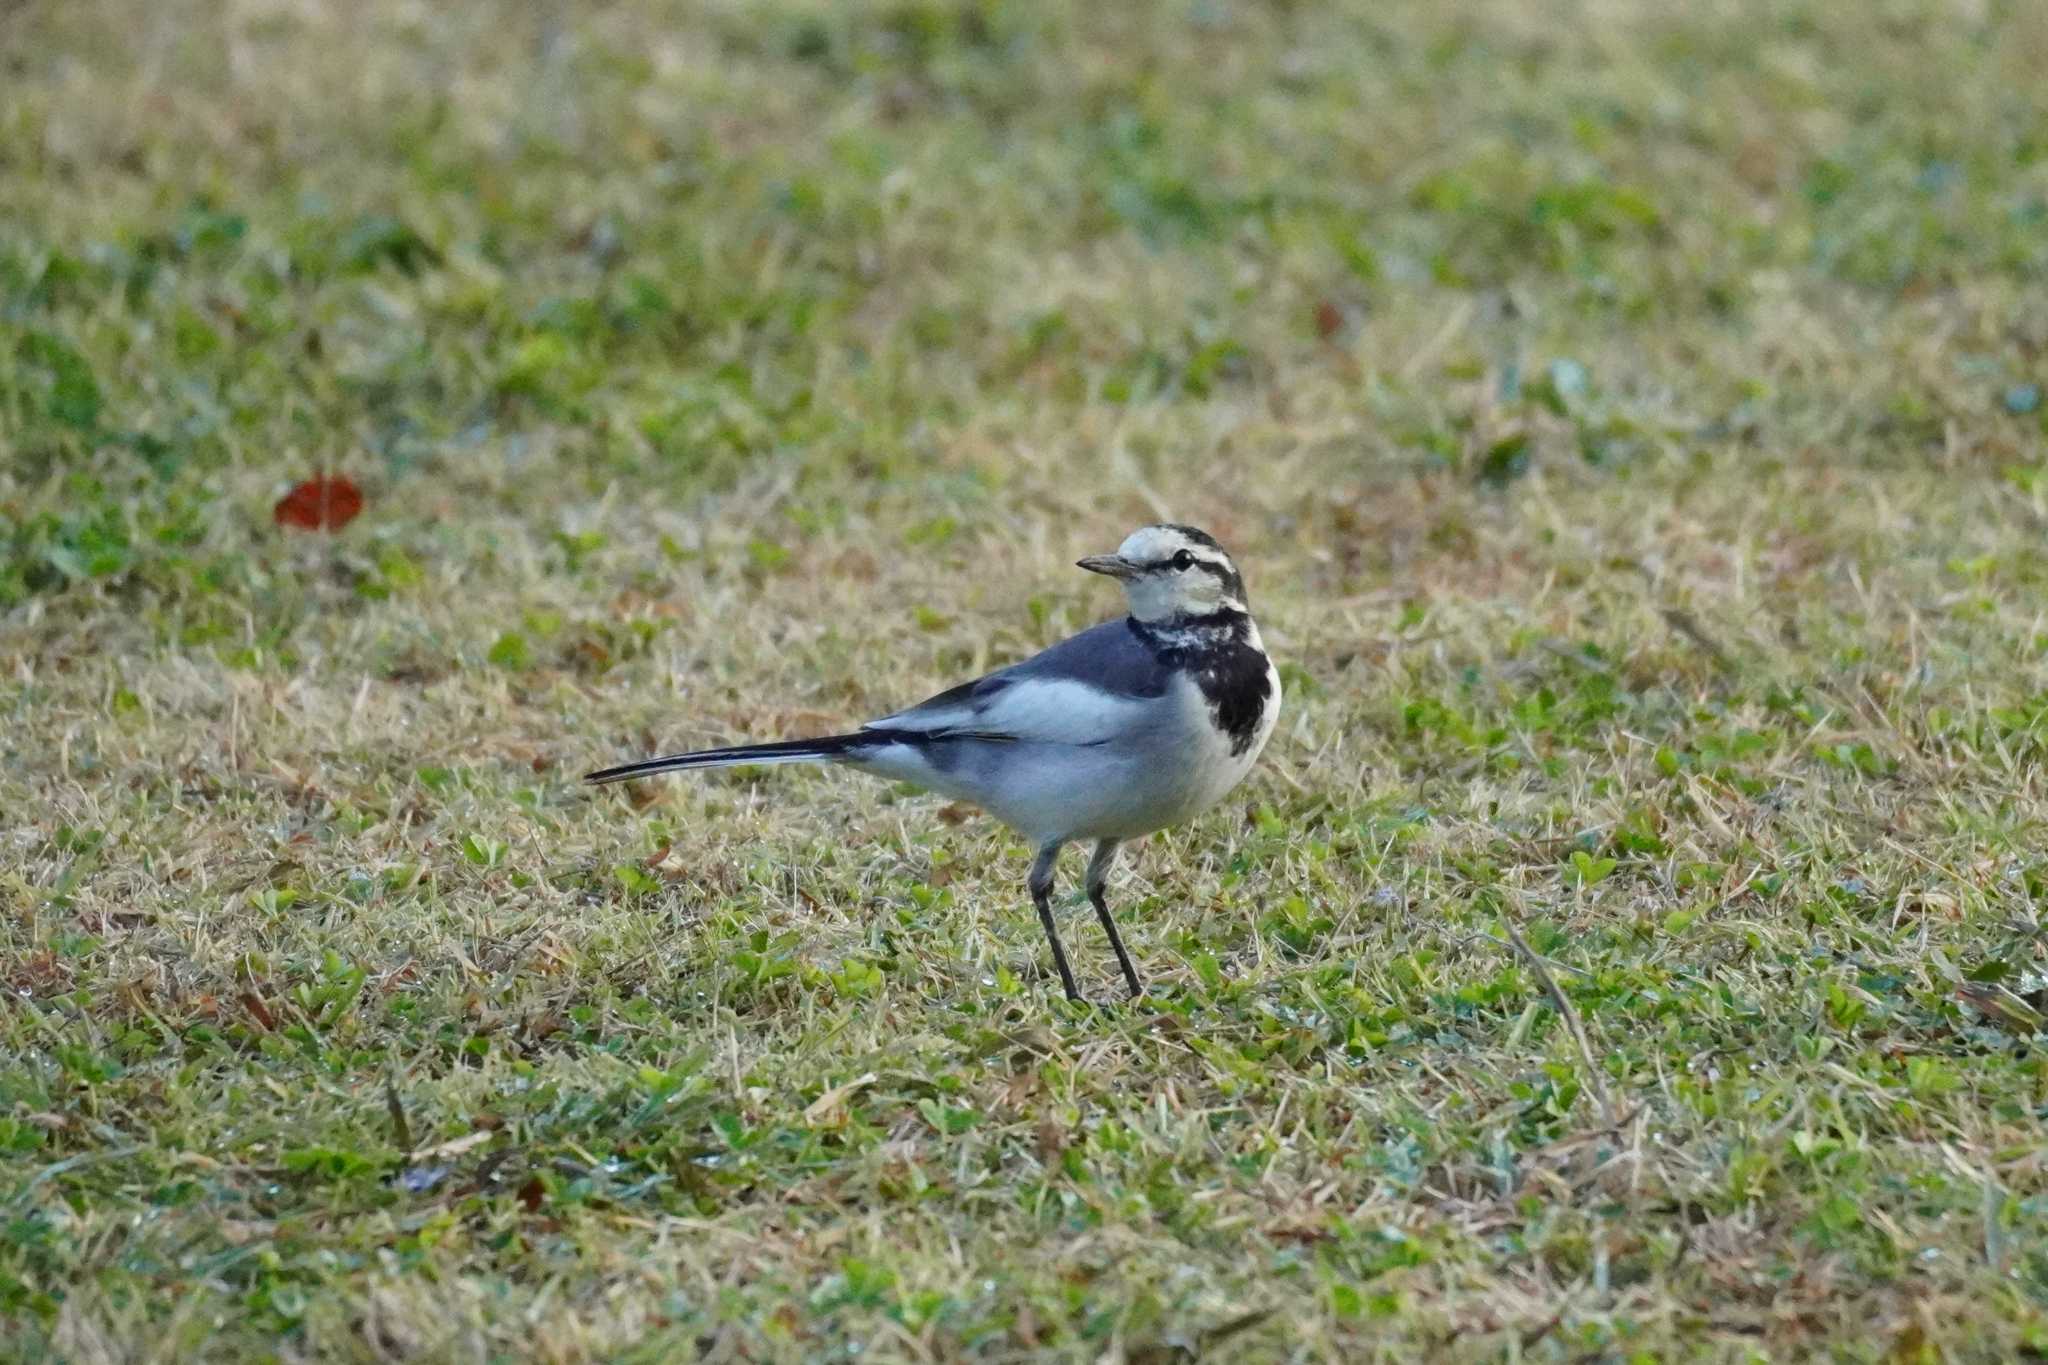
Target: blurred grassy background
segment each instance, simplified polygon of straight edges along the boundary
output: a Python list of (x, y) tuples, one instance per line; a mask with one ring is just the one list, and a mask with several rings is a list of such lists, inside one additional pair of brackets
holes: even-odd
[[(2048, 8), (2021, 0), (1159, 4), (26, 3), (0, 14), (0, 977), (0, 1351), (76, 1358), (822, 1358), (1303, 1356), (1999, 1358), (2048, 1350), (2041, 906), (2048, 500)], [(1241, 802), (1154, 843), (1116, 890), (1153, 998), (1098, 1015), (1059, 1004), (1021, 890), (1023, 851), (985, 822), (833, 774), (738, 775), (593, 798), (574, 774), (662, 746), (838, 727), (1027, 652), (1113, 609), (1068, 563), (1162, 513), (1210, 526), (1238, 553), (1286, 673), (1289, 713)], [(281, 531), (272, 502), (316, 470), (354, 478), (369, 505), (338, 535)], [(1591, 1076), (1543, 987), (1503, 940), (1511, 917), (1551, 962), (1600, 1062)], [(1098, 996), (1116, 994), (1084, 912), (1068, 939)]]

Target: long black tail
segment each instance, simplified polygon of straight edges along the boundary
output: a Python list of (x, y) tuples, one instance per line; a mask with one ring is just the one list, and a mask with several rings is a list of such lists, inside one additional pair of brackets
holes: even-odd
[(862, 749), (890, 742), (892, 737), (871, 731), (843, 735), (717, 748), (649, 759), (589, 773), (583, 778), (587, 783), (602, 784), (684, 770), (746, 765), (829, 762)]

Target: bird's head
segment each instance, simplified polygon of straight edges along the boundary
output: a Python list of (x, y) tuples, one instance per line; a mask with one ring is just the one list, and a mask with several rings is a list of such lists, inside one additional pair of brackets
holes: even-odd
[(1235, 564), (1217, 541), (1205, 532), (1186, 525), (1158, 524), (1140, 528), (1129, 535), (1113, 554), (1091, 556), (1078, 560), (1078, 567), (1118, 579), (1125, 591), (1131, 615), (1142, 622), (1209, 617), (1224, 613), (1248, 613), (1244, 586)]

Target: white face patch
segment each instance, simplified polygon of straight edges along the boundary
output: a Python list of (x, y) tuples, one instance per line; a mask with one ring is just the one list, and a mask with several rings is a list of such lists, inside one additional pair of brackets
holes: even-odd
[(1244, 612), (1245, 604), (1232, 595), (1230, 584), (1236, 580), (1236, 570), (1229, 557), (1218, 548), (1195, 539), (1170, 526), (1154, 525), (1135, 530), (1118, 548), (1118, 557), (1143, 568), (1123, 583), (1132, 616), (1148, 623), (1180, 615), (1205, 616), (1225, 608)]

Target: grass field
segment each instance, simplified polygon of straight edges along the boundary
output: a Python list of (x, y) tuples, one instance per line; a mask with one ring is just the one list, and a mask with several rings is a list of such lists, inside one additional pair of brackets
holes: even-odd
[[(0, 1352), (20, 1360), (944, 1359), (2011, 1360), (2048, 1354), (2048, 83), (2048, 7), (2028, 0), (1469, 0), (1465, 3), (615, 3), (18, 0), (0, 8)], [(825, 731), (895, 707), (1113, 613), (1115, 590), (1069, 566), (1162, 514), (1208, 526), (1239, 555), (1289, 693), (1268, 757), (1226, 808), (1143, 845), (1112, 888), (1149, 996), (1089, 1009), (1062, 1001), (1021, 884), (1029, 851), (979, 815), (843, 773), (782, 769), (588, 791), (581, 771), (672, 746)], [(272, 504), (321, 470), (361, 485), (364, 513), (336, 533), (279, 528)], [(1068, 857), (1065, 937), (1096, 1000), (1122, 995)]]

